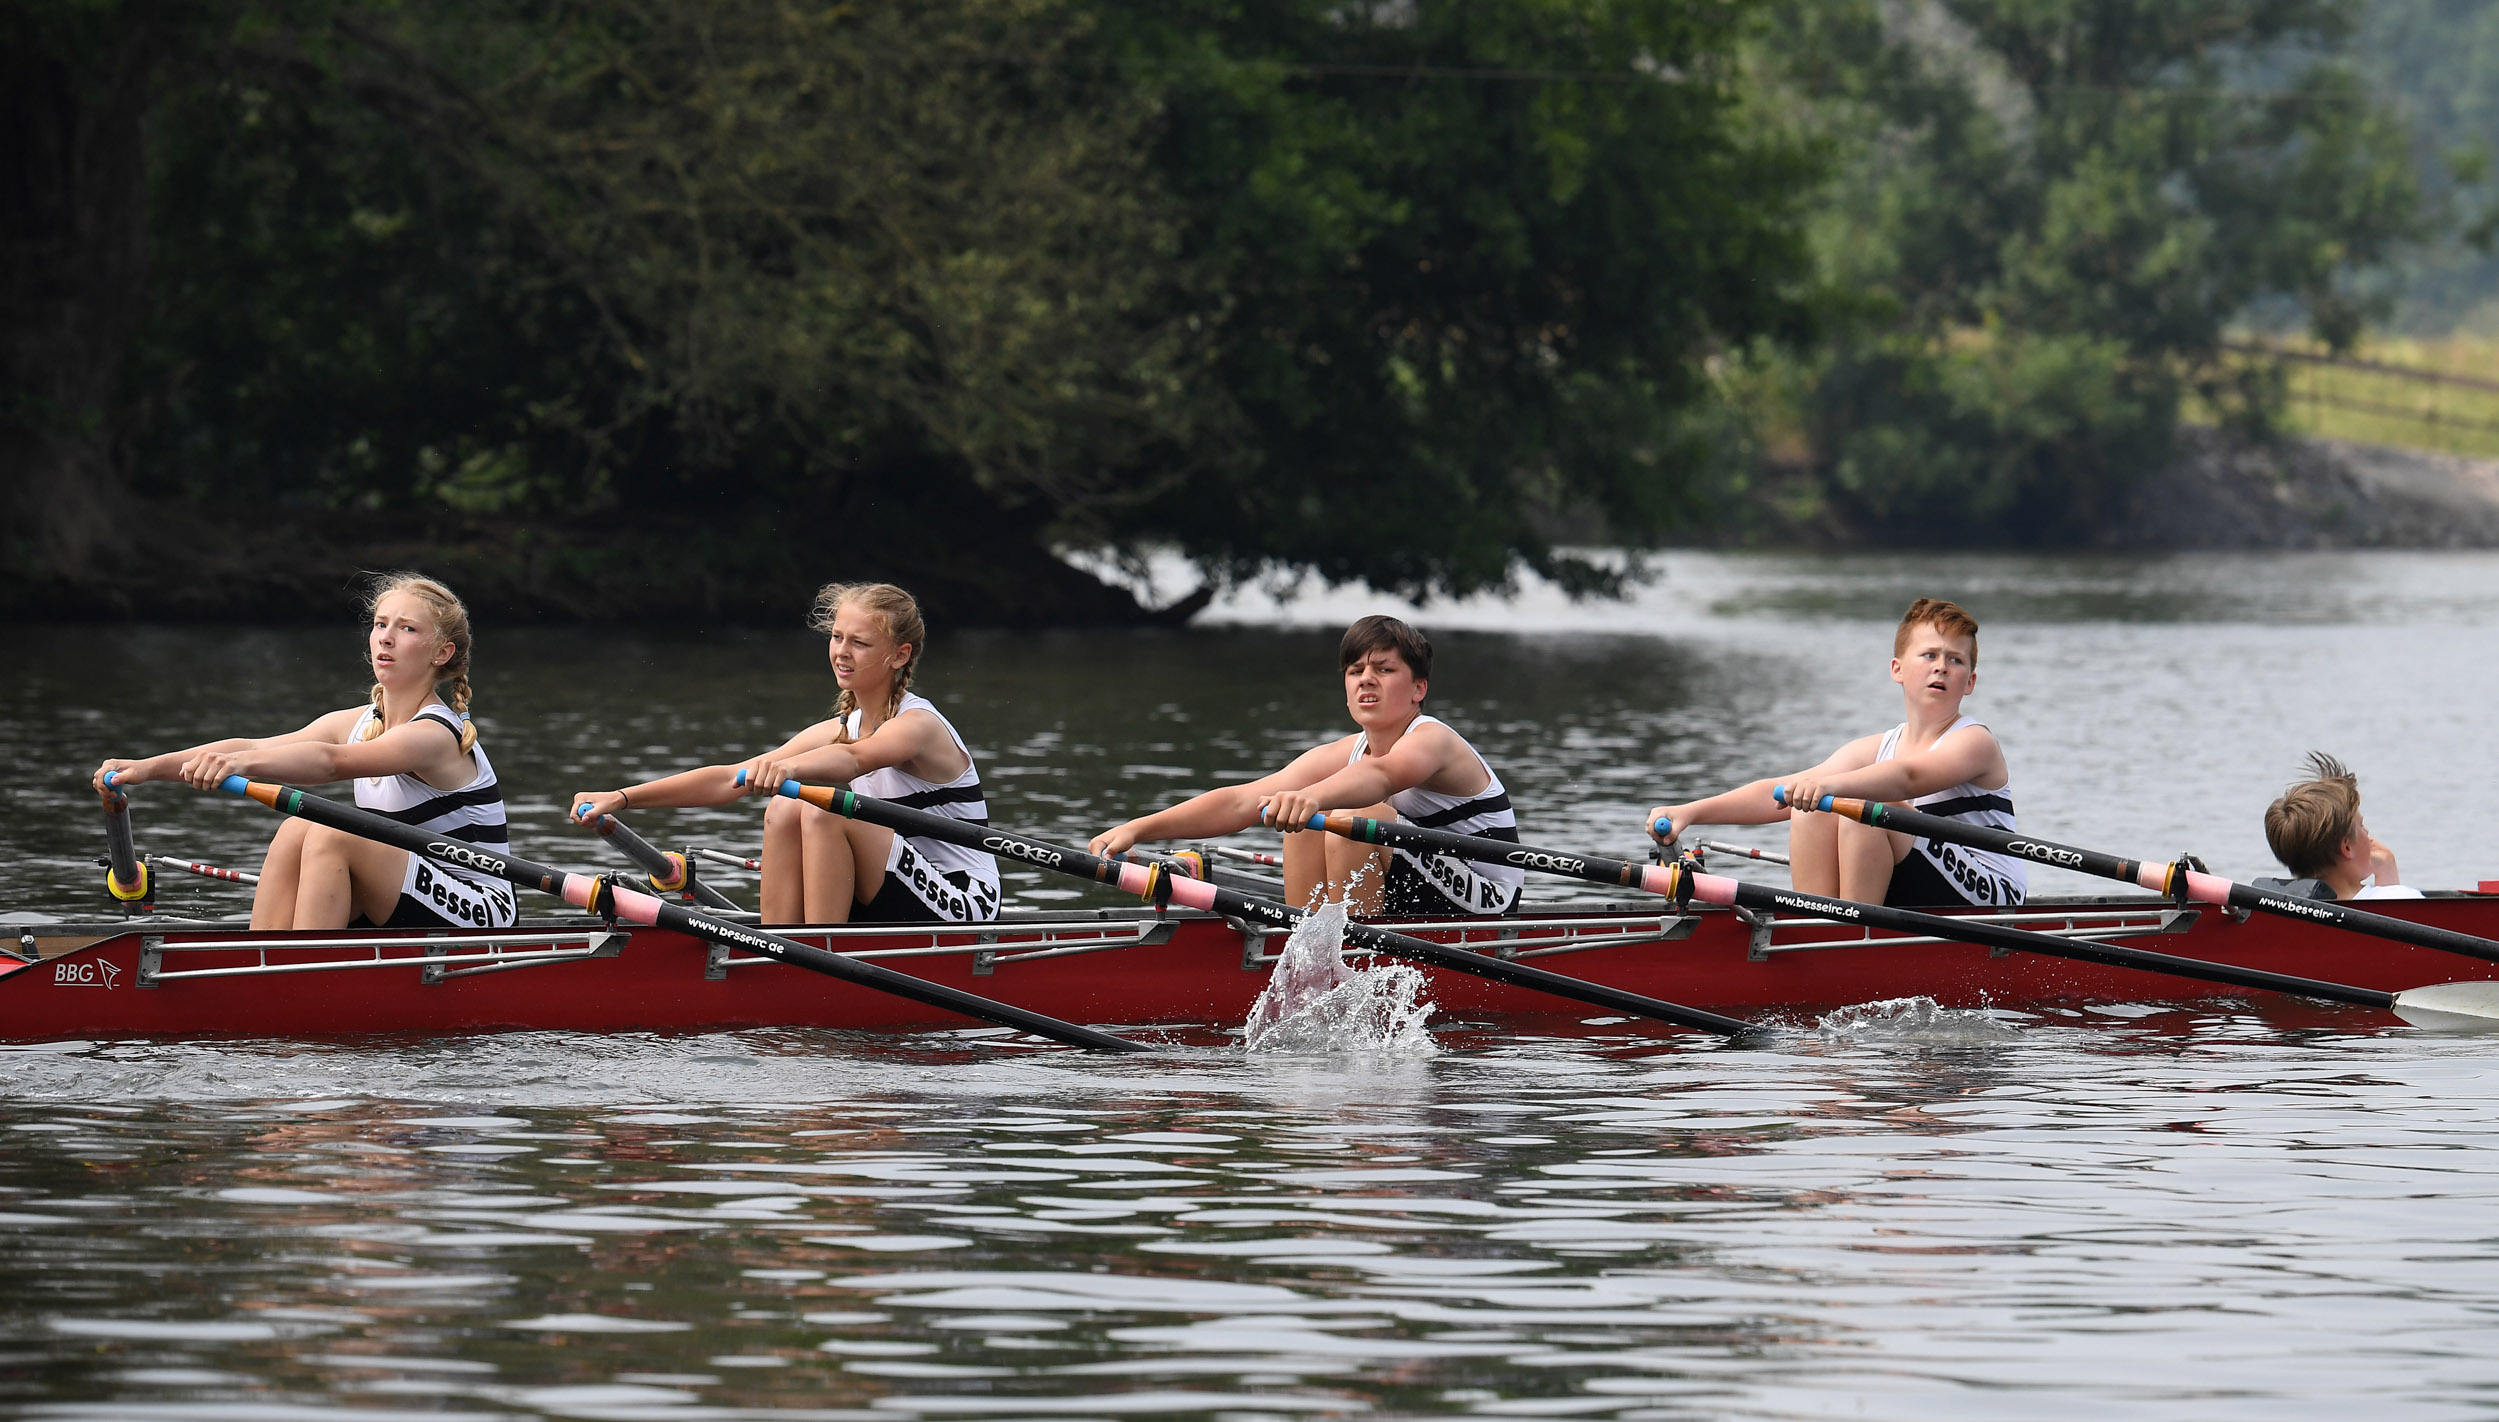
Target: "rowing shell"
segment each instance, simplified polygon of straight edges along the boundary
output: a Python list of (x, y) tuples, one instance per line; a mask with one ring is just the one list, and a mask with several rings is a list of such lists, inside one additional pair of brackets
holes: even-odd
[[(759, 1027), (890, 1029), (964, 1025), (929, 1008), (658, 929), (562, 919), (496, 931), (253, 932), (160, 916), (104, 923), (7, 924), (9, 938), (30, 937), (42, 959), (0, 975), (0, 1041), (39, 1041), (104, 1037), (442, 1034), (521, 1030), (686, 1032)], [(2249, 997), (2245, 991), (2128, 970), (1899, 937), (1816, 919), (1765, 919), (1698, 904), (1682, 916), (1653, 899), (1607, 907), (1534, 910), (1512, 920), (1407, 922), (1402, 929), (1626, 989), (1741, 1015), (1807, 1013), (1889, 998), (1927, 996), (1947, 1006), (2003, 1008)], [(790, 930), (788, 936), (1060, 1018), (1093, 1025), (1239, 1025), (1283, 943), (1276, 931), (1183, 910), (1126, 909), (1026, 915), (960, 928)], [(2185, 956), (2394, 991), (2450, 981), (2499, 981), (2499, 967), (2302, 923), (2129, 898), (2039, 901), (2019, 911), (2018, 927), (2112, 939)], [(1551, 1016), (1553, 1000), (1459, 974), (1426, 971), (1444, 1016)], [(2450, 894), (2414, 901), (2373, 901), (2372, 909), (2485, 936), (2499, 936), (2499, 897)], [(2354, 1025), (2393, 1025), (2390, 1015), (2353, 1007)]]

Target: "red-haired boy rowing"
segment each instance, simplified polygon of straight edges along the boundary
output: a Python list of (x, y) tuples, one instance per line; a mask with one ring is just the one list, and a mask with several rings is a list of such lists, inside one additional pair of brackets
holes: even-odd
[(2020, 859), (1917, 838), (1825, 814), (1791, 813), (1772, 797), (1773, 786), (1787, 786), (1789, 804), (1813, 805), (1822, 794), (1903, 804), (1925, 813), (2007, 830), (2016, 828), (2009, 772), (2003, 750), (1986, 725), (1962, 713), (1962, 701), (1976, 689), (1977, 623), (1964, 609), (1946, 600), (1920, 598), (1906, 611), (1895, 636), (1890, 676), (1902, 687), (1905, 716), (1901, 726), (1846, 743), (1817, 766), (1689, 803), (1656, 807), (1645, 818), (1652, 835), (1668, 845), (1697, 824), (1744, 825), (1789, 820), (1792, 881), (1801, 892), (1903, 906), (2018, 906), (2026, 897), (2027, 875)]

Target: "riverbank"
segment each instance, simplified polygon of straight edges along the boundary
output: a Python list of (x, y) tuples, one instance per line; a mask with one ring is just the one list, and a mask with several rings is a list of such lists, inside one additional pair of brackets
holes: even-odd
[[(1207, 605), (1204, 589), (1163, 606), (1043, 550), (1021, 530), (923, 508), (762, 517), (753, 529), (617, 515), (566, 520), (275, 509), (236, 512), (187, 509), (122, 522), (127, 542), (80, 580), (0, 583), (0, 614), (28, 621), (322, 623), (352, 615), (367, 571), (414, 567), (457, 587), (476, 614), (500, 625), (794, 626), (825, 580), (892, 580), (912, 588), (938, 626), (1027, 628), (1181, 625)], [(2105, 523), (2075, 542), (2102, 551), (2499, 548), (2499, 460), (2309, 437), (2255, 442), (2206, 426), (2185, 426), (2170, 466), (2139, 485)], [(1700, 544), (1832, 549), (1880, 546), (1811, 499), (1790, 499), (1768, 482)], [(1593, 528), (1554, 530), (1568, 542), (1599, 537)]]
[(2499, 460), (2314, 437), (2256, 443), (2204, 425), (2181, 428), (2177, 456), (2162, 476), (2139, 486), (2121, 513), (2089, 541), (2113, 550), (2402, 548), (2458, 549), (2499, 547)]

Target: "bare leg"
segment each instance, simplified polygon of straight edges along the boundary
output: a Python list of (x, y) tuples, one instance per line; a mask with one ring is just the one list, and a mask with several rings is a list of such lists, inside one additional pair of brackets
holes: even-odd
[(394, 911), (407, 872), (408, 852), (321, 826), (310, 826), (302, 848), (293, 927), (308, 929), (342, 929), (359, 913), (376, 925), (385, 922)]
[(1839, 832), (1843, 824), (1840, 816), (1824, 813), (1789, 815), (1791, 882), (1797, 891), (1829, 897), (1838, 895), (1842, 879), (1839, 852)]
[(1333, 837), (1322, 831), (1302, 830), (1283, 834), (1281, 852), (1286, 901), (1293, 906), (1315, 907), (1329, 877), (1329, 842)]
[(849, 868), (849, 879), (843, 890), (849, 897), (837, 898), (820, 908), (810, 890), (809, 910), (829, 914), (818, 922), (847, 922), (855, 905), (874, 901), (887, 878), (885, 868), (892, 849), (894, 832), (886, 828), (828, 815), (834, 822), (830, 828), (843, 840)]
[(800, 801), (776, 797), (767, 802), (764, 815), (764, 835), (761, 855), (760, 922), (765, 925), (790, 925), (804, 922), (802, 815), (813, 809)]
[(1832, 819), (1837, 826), (1838, 897), (1861, 902), (1881, 902), (1886, 895), (1894, 869), (1914, 842), (1910, 836), (1826, 815), (1813, 817)]
[(884, 867), (892, 845), (892, 831), (803, 806), (799, 818), (803, 848), (801, 883), (803, 918), (794, 921), (816, 924), (849, 923), (855, 904), (873, 899), (884, 883)]
[[(1339, 836), (1327, 835), (1326, 854), (1329, 899), (1346, 901), (1349, 913), (1359, 916), (1379, 914), (1384, 902), (1391, 853), (1386, 846), (1367, 845)], [(1352, 811), (1355, 816), (1389, 822), (1395, 820), (1395, 808), (1384, 803)]]
[(307, 832), (313, 827), (308, 822), (290, 817), (281, 824), (271, 841), (260, 868), (260, 880), (254, 892), (250, 927), (255, 930), (282, 930), (294, 927), (302, 853)]

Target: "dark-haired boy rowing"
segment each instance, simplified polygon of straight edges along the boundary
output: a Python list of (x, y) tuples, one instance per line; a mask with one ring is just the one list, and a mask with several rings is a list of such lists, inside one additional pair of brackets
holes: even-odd
[(1337, 811), (1517, 842), (1516, 820), (1505, 789), (1486, 761), (1456, 731), (1422, 711), (1432, 664), (1432, 647), (1422, 634), (1396, 618), (1374, 615), (1355, 622), (1341, 640), (1339, 657), (1348, 711), (1359, 730), (1309, 750), (1274, 775), (1213, 791), (1111, 829), (1090, 842), (1095, 854), (1119, 854), (1140, 841), (1205, 838), (1233, 833), (1263, 822), (1285, 828), (1283, 865), (1288, 899), (1305, 904), (1323, 887), (1328, 901), (1346, 901), (1353, 912), (1440, 916), (1505, 914), (1516, 906), (1525, 871), (1444, 855), (1368, 846), (1322, 833), (1300, 832), (1314, 814)]

